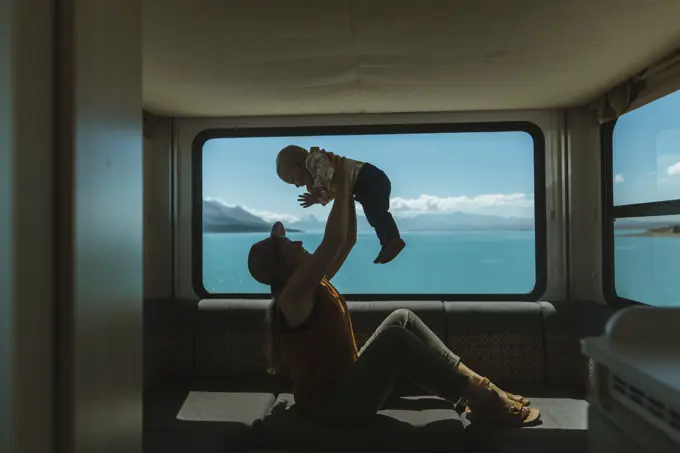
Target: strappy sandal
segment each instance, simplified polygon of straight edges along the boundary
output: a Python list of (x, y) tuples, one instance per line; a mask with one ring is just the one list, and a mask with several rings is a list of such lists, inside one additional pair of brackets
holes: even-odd
[[(503, 400), (502, 395), (508, 392), (498, 391), (496, 386), (490, 383), (488, 379), (484, 378), (476, 387), (475, 392), (467, 397), (467, 401), (472, 401), (472, 406), (468, 403), (465, 408), (466, 418), (472, 423), (476, 423), (488, 425), (499, 425), (509, 427), (530, 426), (538, 422), (540, 415), (540, 410), (531, 408), (517, 400), (518, 396), (514, 398), (510, 396), (506, 396), (507, 400)], [(513, 405), (508, 405), (508, 400), (512, 401)], [(473, 394), (477, 394), (474, 397), (470, 398)]]
[(473, 424), (480, 424), (503, 427), (512, 427), (533, 426), (540, 420), (540, 411), (536, 408), (531, 408), (516, 401), (513, 406), (480, 407), (473, 410), (468, 406), (466, 409), (466, 418)]
[(499, 393), (504, 393), (508, 399), (512, 400), (521, 404), (525, 406), (530, 406), (532, 401), (520, 395), (516, 395), (501, 389), (489, 380), (488, 378), (484, 377), (479, 385), (490, 388), (495, 391)]

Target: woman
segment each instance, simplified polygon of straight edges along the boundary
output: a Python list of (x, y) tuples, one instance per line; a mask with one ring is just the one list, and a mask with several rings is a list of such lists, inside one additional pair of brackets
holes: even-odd
[(356, 422), (368, 418), (380, 410), (392, 391), (396, 378), (402, 377), (439, 396), (455, 403), (462, 398), (468, 401), (468, 418), (474, 422), (491, 422), (504, 425), (522, 426), (536, 422), (541, 414), (537, 409), (528, 407), (529, 402), (521, 396), (505, 392), (464, 365), (414, 313), (403, 309), (397, 310), (388, 316), (359, 352), (356, 346), (351, 320), (346, 303), (330, 282), (345, 261), (356, 241), (356, 211), (347, 189), (348, 176), (344, 165), (339, 165), (335, 177), (338, 188), (321, 243), (312, 255), (304, 249), (301, 242), (288, 240), (282, 223), (278, 222), (273, 226), (270, 237), (252, 245), (248, 259), (249, 271), (256, 281), (270, 286), (273, 296), (269, 317), (272, 335), (272, 364), (278, 373), (284, 366), (293, 384), (297, 409), (305, 416), (331, 422)]

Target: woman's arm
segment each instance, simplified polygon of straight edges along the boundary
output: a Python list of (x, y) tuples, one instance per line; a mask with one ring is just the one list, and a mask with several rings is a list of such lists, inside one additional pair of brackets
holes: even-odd
[(355, 245), (357, 240), (357, 220), (354, 200), (350, 199), (348, 205), (348, 216), (347, 231), (345, 241), (336, 258), (326, 275), (330, 281), (340, 269), (346, 260), (351, 251)]
[(297, 268), (289, 278), (279, 297), (280, 307), (290, 326), (295, 327), (305, 320), (311, 310), (314, 294), (322, 278), (326, 276), (343, 246), (347, 237), (348, 207), (350, 200), (348, 185), (349, 174), (345, 169), (345, 165), (340, 165), (336, 172), (338, 192), (327, 221), (324, 236), (320, 244), (311, 256)]

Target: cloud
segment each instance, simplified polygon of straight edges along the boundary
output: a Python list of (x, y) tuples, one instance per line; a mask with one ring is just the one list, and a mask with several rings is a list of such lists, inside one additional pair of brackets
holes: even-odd
[(242, 208), (251, 214), (259, 217), (267, 222), (273, 222), (277, 221), (288, 222), (293, 222), (298, 221), (301, 217), (283, 213), (278, 213), (270, 211), (265, 210), (263, 211), (259, 210), (255, 210), (247, 207)]
[[(464, 196), (440, 197), (426, 194), (422, 194), (416, 198), (393, 197), (390, 201), (390, 211), (397, 217), (411, 217), (417, 215), (440, 214), (457, 212), (506, 216), (515, 216), (524, 217), (533, 215), (534, 203), (533, 194), (517, 193), (509, 194), (485, 194), (472, 197)], [(244, 210), (268, 222), (280, 221), (287, 222), (299, 221), (303, 216), (308, 214), (307, 210), (300, 209), (297, 215), (267, 210), (254, 209), (244, 205), (238, 205)], [(333, 203), (329, 203), (321, 212), (317, 211), (313, 214), (323, 221), (329, 213)], [(218, 198), (205, 198), (211, 200), (217, 201), (226, 206), (234, 208), (234, 204), (227, 203)], [(356, 203), (356, 210), (358, 214), (363, 215), (363, 209), (360, 203)]]
[(678, 162), (668, 167), (667, 172), (668, 176), (680, 176), (680, 162)]
[(511, 194), (488, 194), (471, 197), (464, 196), (450, 197), (440, 197), (424, 194), (420, 195), (418, 198), (408, 199), (397, 197), (391, 199), (391, 210), (396, 213), (415, 214), (452, 212), (467, 212), (492, 211), (497, 208), (511, 208), (520, 209), (533, 208), (534, 202), (533, 197), (530, 197), (523, 193), (515, 193)]
[(625, 181), (625, 180), (622, 174), (616, 174), (614, 179), (615, 183), (621, 183)]

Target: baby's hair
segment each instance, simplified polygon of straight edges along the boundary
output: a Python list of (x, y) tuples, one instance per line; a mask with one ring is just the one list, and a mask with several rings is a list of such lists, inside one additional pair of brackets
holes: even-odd
[(299, 146), (295, 145), (288, 145), (279, 151), (276, 161), (276, 166), (277, 174), (281, 180), (288, 183), (291, 181), (287, 181), (283, 178), (282, 173), (283, 169), (298, 160), (302, 162), (306, 159), (308, 152), (307, 150)]

